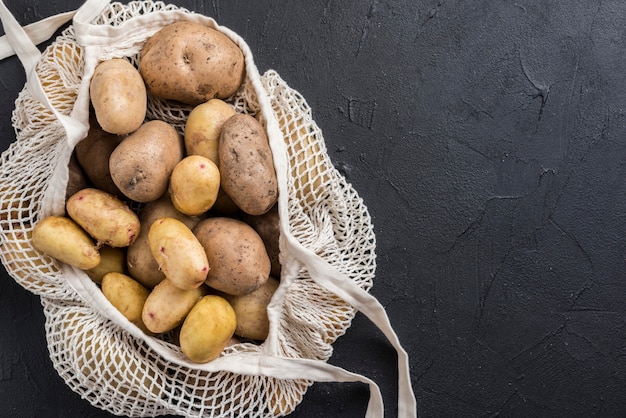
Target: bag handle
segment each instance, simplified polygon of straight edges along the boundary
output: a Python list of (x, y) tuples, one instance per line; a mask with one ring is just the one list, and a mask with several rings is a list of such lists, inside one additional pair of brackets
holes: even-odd
[[(76, 142), (86, 136), (88, 127), (76, 119), (60, 113), (51, 103), (44, 90), (36, 73), (36, 65), (42, 55), (34, 42), (44, 42), (43, 36), (50, 36), (64, 24), (68, 22), (70, 16), (75, 12), (69, 12), (59, 15), (31, 24), (28, 32), (19, 23), (8, 9), (2, 0), (0, 0), (0, 17), (5, 33), (1, 42), (1, 46), (5, 54), (10, 54), (9, 47), (13, 50), (20, 60), (26, 73), (26, 87), (36, 99), (40, 101), (46, 108), (50, 110), (61, 124), (66, 132), (69, 139), (74, 139)], [(33, 35), (34, 40), (29, 36), (29, 32)], [(96, 1), (90, 0), (87, 3), (93, 3)]]
[[(313, 280), (344, 300), (362, 313), (380, 329), (397, 352), (398, 362), (398, 418), (413, 418), (417, 416), (417, 404), (410, 376), (410, 367), (408, 355), (404, 349), (391, 325), (387, 314), (384, 308), (376, 298), (360, 287), (353, 281), (311, 250), (302, 245), (291, 233), (289, 228), (288, 197), (286, 193), (278, 193), (278, 205), (281, 236), (281, 248), (285, 250), (283, 270), (287, 272), (283, 276), (296, 278), (300, 265), (307, 267)], [(285, 145), (278, 121), (271, 112), (267, 111), (263, 115), (267, 123), (268, 136), (272, 149), (284, 149)], [(288, 190), (287, 179), (290, 175), (288, 159), (285, 153), (274, 153), (274, 163), (277, 174), (279, 190)], [(272, 108), (268, 97), (261, 95), (258, 98), (261, 110)], [(263, 91), (259, 78), (251, 80), (256, 89)], [(276, 309), (271, 303), (268, 309), (269, 316), (275, 316)], [(266, 342), (267, 352), (274, 348), (271, 340)], [(270, 323), (276, 324), (278, 318), (272, 317)]]
[[(27, 45), (30, 43), (38, 45), (50, 39), (59, 28), (71, 20), (75, 16), (76, 10), (67, 12), (51, 16), (23, 27), (23, 28), (31, 42), (20, 45)], [(13, 47), (8, 38), (13, 35), (7, 32), (7, 34), (0, 37), (0, 61), (16, 54), (17, 52)], [(2, 3), (3, 15), (7, 12), (6, 6)], [(3, 17), (2, 21), (9, 21)]]

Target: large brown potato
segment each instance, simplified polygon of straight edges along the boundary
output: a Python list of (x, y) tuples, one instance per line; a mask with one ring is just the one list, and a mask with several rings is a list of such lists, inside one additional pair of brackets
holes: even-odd
[(181, 21), (166, 26), (152, 36), (145, 44), (141, 52), (139, 68), (149, 92), (157, 98), (175, 100), (186, 104), (197, 105), (214, 98), (227, 98), (238, 90), (244, 79), (245, 64), (242, 51), (231, 39), (217, 30), (195, 22)]
[(114, 182), (125, 196), (137, 202), (146, 203), (157, 199), (163, 195), (167, 190), (171, 173), (175, 166), (184, 157), (184, 143), (181, 137), (172, 125), (160, 120), (153, 120), (143, 124), (137, 131), (125, 138), (111, 154), (109, 162), (110, 173)]
[(252, 226), (262, 239), (266, 247), (266, 249), (271, 261), (271, 274), (273, 277), (280, 278), (282, 268), (280, 262), (280, 248), (279, 246), (280, 232), (278, 205), (274, 205), (269, 211), (262, 215), (255, 216), (244, 214), (242, 219), (251, 226)]
[(219, 155), (222, 188), (241, 210), (251, 215), (260, 215), (266, 212), (276, 203), (278, 196), (278, 188), (272, 153), (264, 127), (252, 116), (245, 114), (236, 114), (223, 123), (218, 147)]
[(271, 277), (264, 285), (252, 292), (244, 295), (224, 295), (235, 311), (237, 323), (235, 334), (246, 339), (259, 340), (265, 340), (268, 335), (270, 326), (267, 308), (274, 294), (280, 283), (277, 279)]
[(88, 135), (76, 145), (75, 152), (77, 160), (87, 177), (95, 187), (118, 197), (122, 195), (119, 189), (112, 180), (109, 165), (109, 159), (111, 154), (120, 143), (124, 137), (106, 132), (99, 125), (95, 117), (91, 117)]
[(72, 153), (72, 154), (68, 163), (68, 181), (66, 186), (65, 199), (67, 200), (70, 196), (79, 191), (90, 186), (91, 185), (88, 178), (86, 174), (80, 165), (76, 153)]
[(237, 295), (249, 293), (260, 287), (268, 281), (271, 265), (263, 241), (253, 228), (239, 220), (223, 217), (215, 217), (205, 219), (196, 225), (193, 231), (205, 250), (210, 267), (206, 280), (206, 284), (213, 288), (228, 294)]

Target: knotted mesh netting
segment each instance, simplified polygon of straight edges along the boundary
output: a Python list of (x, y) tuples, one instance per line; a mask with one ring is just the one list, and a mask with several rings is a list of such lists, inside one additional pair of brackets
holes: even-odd
[[(242, 342), (227, 347), (218, 359), (203, 366), (189, 363), (168, 336), (147, 337), (113, 308), (85, 273), (60, 263), (32, 248), (30, 237), (34, 225), (44, 217), (62, 209), (67, 185), (67, 168), (74, 144), (67, 141), (67, 132), (51, 110), (24, 88), (17, 98), (12, 118), (16, 139), (0, 158), (0, 257), (8, 273), (24, 288), (40, 297), (46, 319), (46, 337), (53, 366), (69, 387), (97, 408), (128, 416), (154, 416), (167, 414), (220, 417), (245, 416), (256, 417), (285, 416), (294, 410), (313, 381), (303, 371), (301, 379), (281, 379), (258, 359), (272, 358), (329, 360), (333, 342), (347, 330), (355, 314), (355, 308), (318, 283), (301, 255), (294, 261), (294, 240), (281, 239), (281, 260), (284, 265), (280, 286), (269, 308), (272, 327), (265, 343)], [(268, 130), (272, 152), (283, 181), (279, 183), (281, 214), (289, 219), (281, 224), (281, 235), (290, 237), (363, 289), (370, 289), (375, 272), (375, 238), (368, 211), (358, 194), (332, 164), (326, 150), (323, 136), (305, 99), (274, 71), (257, 74), (247, 45), (233, 33), (218, 26), (243, 48), (248, 68), (246, 81), (234, 96), (226, 100), (239, 112), (255, 115), (265, 125), (276, 124), (278, 131)], [(73, 26), (69, 26), (44, 52), (35, 70), (50, 102), (60, 114), (75, 117), (75, 108), (85, 76), (91, 75), (93, 62), (85, 59), (90, 47), (77, 41)], [(123, 55), (136, 65), (143, 42), (172, 14), (171, 20), (198, 16), (186, 10), (159, 2), (139, 1), (127, 4), (111, 3), (91, 24), (116, 27), (136, 18), (146, 22), (146, 31), (131, 32), (122, 45), (119, 39), (96, 50), (99, 61)], [(149, 97), (147, 118), (168, 121), (182, 133), (190, 107)], [(158, 24), (150, 17), (160, 15)]]

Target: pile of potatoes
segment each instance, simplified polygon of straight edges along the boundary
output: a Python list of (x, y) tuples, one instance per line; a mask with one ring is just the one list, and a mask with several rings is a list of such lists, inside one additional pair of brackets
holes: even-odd
[[(167, 25), (145, 42), (136, 67), (127, 58), (115, 58), (100, 63), (95, 69), (90, 86), (92, 110), (89, 133), (77, 146), (70, 162), (65, 214), (43, 218), (33, 227), (32, 244), (38, 250), (62, 262), (83, 270), (100, 288), (106, 298), (130, 321), (150, 336), (163, 336), (180, 345), (182, 352), (193, 362), (207, 362), (216, 358), (229, 343), (244, 340), (263, 341), (269, 332), (267, 306), (279, 283), (277, 189), (276, 175), (266, 133), (261, 123), (251, 115), (236, 112), (226, 100), (238, 91), (244, 79), (245, 66), (243, 54), (237, 45), (219, 31), (199, 24), (185, 21)], [(166, 121), (145, 119), (148, 95), (185, 104), (191, 109), (182, 134)]]

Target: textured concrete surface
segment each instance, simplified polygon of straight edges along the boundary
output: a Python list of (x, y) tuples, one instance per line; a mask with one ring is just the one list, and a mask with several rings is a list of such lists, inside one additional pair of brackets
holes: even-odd
[[(620, 1), (573, 0), (548, 2), (538, 0), (502, 1), (339, 1), (284, 2), (272, 0), (248, 1), (174, 1), (178, 5), (212, 16), (244, 37), (251, 47), (260, 71), (274, 69), (306, 98), (322, 131), (332, 160), (365, 201), (372, 216), (377, 239), (378, 270), (372, 293), (380, 300), (411, 359), (411, 371), (420, 417), (609, 417), (626, 415), (626, 343), (625, 330), (626, 254), (626, 76), (625, 4)], [(47, 355), (41, 310), (37, 299), (3, 275), (0, 285), (0, 406), (14, 417), (106, 417), (69, 390), (51, 367)], [(395, 353), (369, 320), (358, 315), (348, 333), (337, 341), (331, 362), (371, 378), (382, 387), (388, 417), (395, 416)], [(368, 397), (367, 387), (355, 384), (317, 383), (309, 391), (293, 417), (362, 417)], [(4, 150), (11, 141), (10, 111), (24, 80), (19, 62), (13, 58), (0, 62), (0, 133)], [(77, 7), (81, 1), (12, 1), (6, 1), (22, 24)]]

